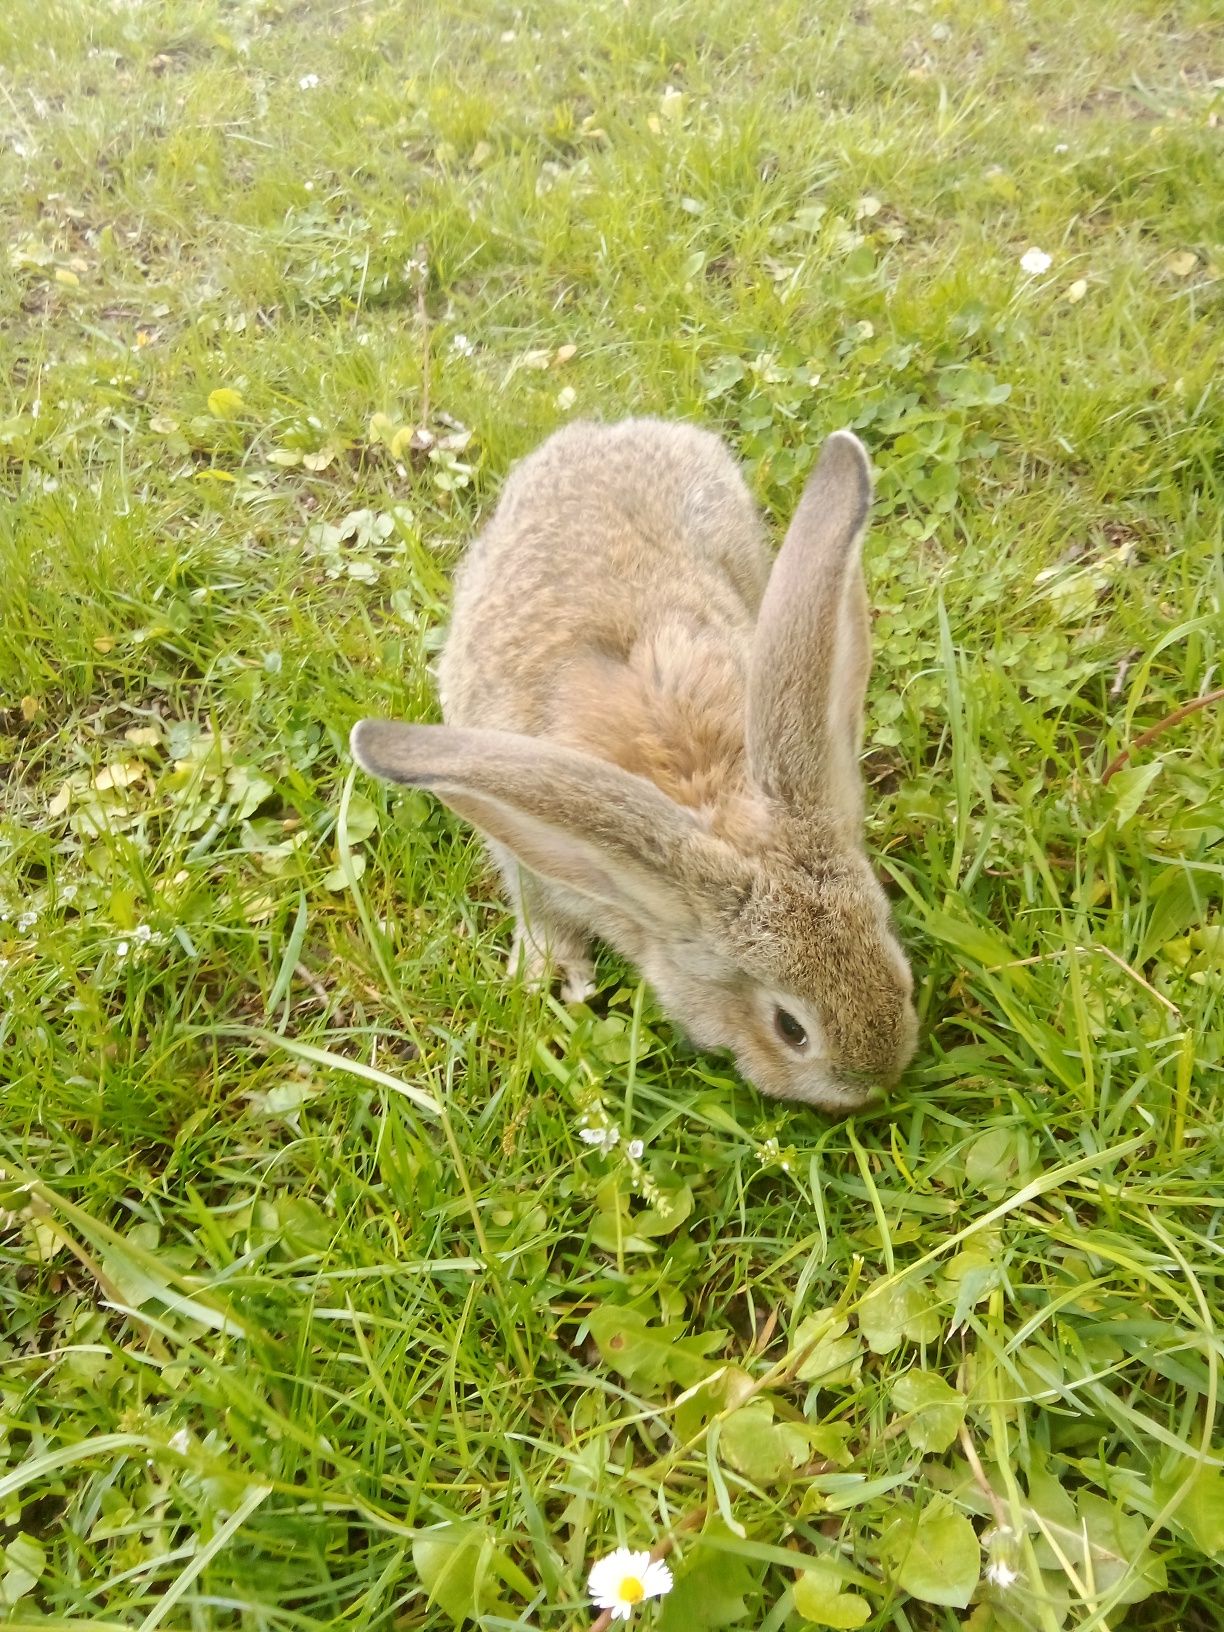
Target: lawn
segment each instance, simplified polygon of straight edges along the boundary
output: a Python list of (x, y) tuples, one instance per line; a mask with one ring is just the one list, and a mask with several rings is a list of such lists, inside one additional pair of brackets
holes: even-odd
[[(1224, 685), (1224, 38), (1217, 0), (703, 0), (5, 0), (0, 29), (0, 1171), (0, 1622), (26, 1628), (589, 1629), (588, 1570), (619, 1544), (668, 1556), (675, 1588), (634, 1618), (663, 1632), (867, 1627), (878, 1632), (1218, 1632), (1224, 1537), (1224, 1111), (1224, 701), (1168, 718)], [(891, 1102), (845, 1123), (765, 1100), (674, 1033), (632, 970), (605, 956), (590, 1009), (505, 981), (509, 920), (478, 843), (436, 803), (355, 773), (346, 737), (359, 716), (436, 717), (429, 667), (445, 626), (450, 571), (513, 462), (566, 420), (637, 412), (691, 418), (726, 435), (778, 531), (825, 433), (854, 426), (879, 469), (867, 563), (877, 648), (868, 719), (869, 840), (915, 966), (923, 1041)]]

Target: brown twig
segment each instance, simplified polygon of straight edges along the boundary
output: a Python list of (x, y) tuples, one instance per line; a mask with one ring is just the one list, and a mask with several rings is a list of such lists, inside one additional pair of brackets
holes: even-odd
[(1141, 734), (1110, 762), (1102, 773), (1100, 780), (1103, 787), (1122, 768), (1134, 753), (1192, 714), (1224, 698), (1224, 686), (1196, 698), (1174, 710)]
[(1140, 652), (1136, 651), (1123, 657), (1119, 662), (1108, 694), (1111, 701), (1119, 698), (1122, 694), (1129, 671)]
[(295, 973), (301, 981), (310, 987), (324, 1008), (331, 1008), (331, 996), (321, 981), (300, 961), (295, 964)]
[(962, 1423), (960, 1427), (958, 1437), (963, 1452), (968, 1462), (975, 1481), (988, 1499), (995, 1518), (997, 1528), (1001, 1530), (1009, 1530), (1009, 1511), (990, 1483), (970, 1437), (966, 1426)]
[(750, 1356), (762, 1354), (769, 1346), (778, 1323), (778, 1310), (775, 1305), (770, 1311), (762, 1327), (755, 1333), (749, 1352)]

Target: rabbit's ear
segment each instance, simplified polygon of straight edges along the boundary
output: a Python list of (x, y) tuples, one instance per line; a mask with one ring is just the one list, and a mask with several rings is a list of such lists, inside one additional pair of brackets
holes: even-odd
[(644, 779), (580, 751), (516, 733), (364, 720), (353, 728), (350, 746), (361, 767), (384, 779), (429, 789), (472, 825), (510, 849), (530, 871), (622, 912), (639, 924), (664, 926), (672, 932), (696, 927), (698, 897), (720, 868), (722, 847), (699, 827), (692, 815)]
[(748, 687), (747, 742), (751, 775), (760, 787), (792, 810), (823, 810), (857, 827), (862, 820), (862, 785), (858, 762), (861, 749), (863, 706), (870, 666), (870, 623), (860, 552), (871, 496), (870, 466), (863, 446), (853, 434), (842, 430), (829, 437), (804, 492), (770, 576), (755, 634)]

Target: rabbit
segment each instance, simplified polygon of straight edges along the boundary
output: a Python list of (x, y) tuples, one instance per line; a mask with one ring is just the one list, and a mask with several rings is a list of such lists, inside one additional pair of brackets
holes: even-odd
[(511, 472), (496, 511), (456, 572), (452, 623), (437, 667), (444, 726), (361, 720), (351, 732), (353, 758), (372, 775), (430, 790), (486, 837), (518, 919), (510, 967), (540, 979), (558, 965), (567, 1001), (592, 992), (591, 939), (605, 941), (637, 966), (667, 1011), (700, 1049), (730, 1049), (743, 1075), (764, 1094), (843, 1114), (864, 1106), (900, 1075), (917, 1045), (910, 967), (892, 929), (887, 899), (864, 853), (860, 754), (871, 635), (860, 553), (872, 489), (866, 450), (847, 430), (828, 437), (773, 566), (761, 521), (737, 466), (719, 437), (690, 425), (643, 418), (607, 425), (578, 421), (555, 433)]

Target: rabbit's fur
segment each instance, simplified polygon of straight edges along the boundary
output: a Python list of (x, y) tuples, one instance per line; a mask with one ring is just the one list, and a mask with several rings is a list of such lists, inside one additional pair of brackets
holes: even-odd
[(888, 904), (863, 852), (859, 756), (870, 651), (861, 544), (870, 498), (869, 464), (861, 444), (847, 431), (829, 438), (773, 566), (759, 518), (737, 466), (717, 437), (689, 426), (642, 419), (606, 426), (578, 422), (555, 434), (512, 472), (491, 522), (471, 547), (456, 577), (452, 626), (439, 665), (444, 727), (363, 721), (352, 732), (353, 755), (371, 773), (431, 790), (486, 835), (519, 919), (511, 961), (535, 975), (559, 964), (571, 1000), (590, 993), (592, 936), (634, 960), (669, 1011), (700, 1047), (732, 1049), (743, 1073), (764, 1093), (843, 1112), (863, 1104), (908, 1063), (917, 1039), (909, 967), (891, 928)]

